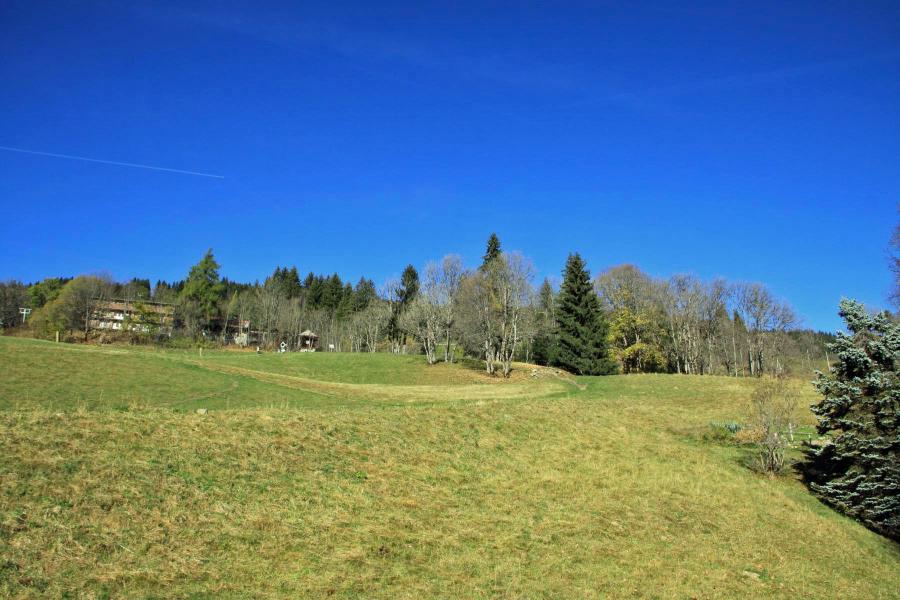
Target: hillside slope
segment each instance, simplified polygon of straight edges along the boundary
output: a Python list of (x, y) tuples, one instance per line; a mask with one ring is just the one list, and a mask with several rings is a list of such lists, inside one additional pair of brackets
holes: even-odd
[[(489, 384), (459, 367), (428, 367), (413, 357), (328, 355), (293, 371), (290, 364), (310, 357), (206, 356), (205, 367), (194, 354), (82, 348), (0, 338), (0, 356), (5, 372), (0, 389), (0, 594), (12, 597), (56, 597), (66, 592), (87, 597), (621, 597), (787, 597), (897, 598), (899, 555), (897, 546), (821, 505), (796, 480), (759, 477), (741, 465), (741, 448), (707, 443), (701, 436), (712, 420), (740, 419), (751, 383), (724, 378), (641, 376), (578, 379), (578, 386), (550, 377)], [(340, 393), (322, 398), (307, 383), (339, 384)], [(379, 385), (367, 384), (366, 361), (382, 378)]]

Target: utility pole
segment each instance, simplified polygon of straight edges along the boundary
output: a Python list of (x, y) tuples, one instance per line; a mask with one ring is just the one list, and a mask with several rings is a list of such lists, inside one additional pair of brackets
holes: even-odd
[(32, 312), (32, 308), (19, 308), (19, 313), (22, 314), (22, 323), (24, 324), (26, 320), (26, 317)]

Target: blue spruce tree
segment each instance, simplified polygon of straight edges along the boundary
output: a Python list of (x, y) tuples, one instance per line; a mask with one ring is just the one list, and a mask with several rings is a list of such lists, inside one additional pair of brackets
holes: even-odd
[(838, 362), (827, 374), (818, 373), (817, 388), (825, 397), (813, 410), (817, 417), (819, 434), (831, 434), (831, 442), (818, 449), (811, 449), (804, 470), (809, 486), (823, 501), (880, 533), (895, 540), (900, 539), (900, 393), (897, 364), (900, 359), (900, 326), (886, 313), (871, 315), (856, 301), (842, 300), (839, 313), (846, 322), (849, 334), (840, 333), (828, 349), (837, 354)]

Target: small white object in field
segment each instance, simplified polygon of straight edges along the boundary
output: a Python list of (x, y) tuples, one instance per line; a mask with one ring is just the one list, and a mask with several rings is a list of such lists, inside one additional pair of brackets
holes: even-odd
[(200, 415), (204, 415), (207, 414), (208, 410), (209, 409), (204, 408), (200, 408), (196, 410), (196, 413)]

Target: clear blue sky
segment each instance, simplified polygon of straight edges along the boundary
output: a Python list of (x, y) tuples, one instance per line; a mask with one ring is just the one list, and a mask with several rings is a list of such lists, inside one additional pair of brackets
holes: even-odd
[(262, 280), (276, 265), (380, 280), (453, 251), (476, 264), (490, 231), (497, 231), (505, 247), (532, 257), (541, 275), (559, 275), (568, 251), (580, 251), (593, 271), (629, 261), (658, 277), (680, 272), (765, 282), (794, 305), (811, 328), (836, 329), (836, 304), (842, 294), (882, 306), (891, 282), (884, 255), (900, 202), (900, 2), (765, 2), (404, 3), (54, 2), (3, 0), (0, 14), (0, 146), (223, 175), (221, 179), (0, 150), (0, 201), (3, 211), (0, 277), (24, 279), (105, 271), (116, 277), (181, 278), (211, 245), (228, 278)]

